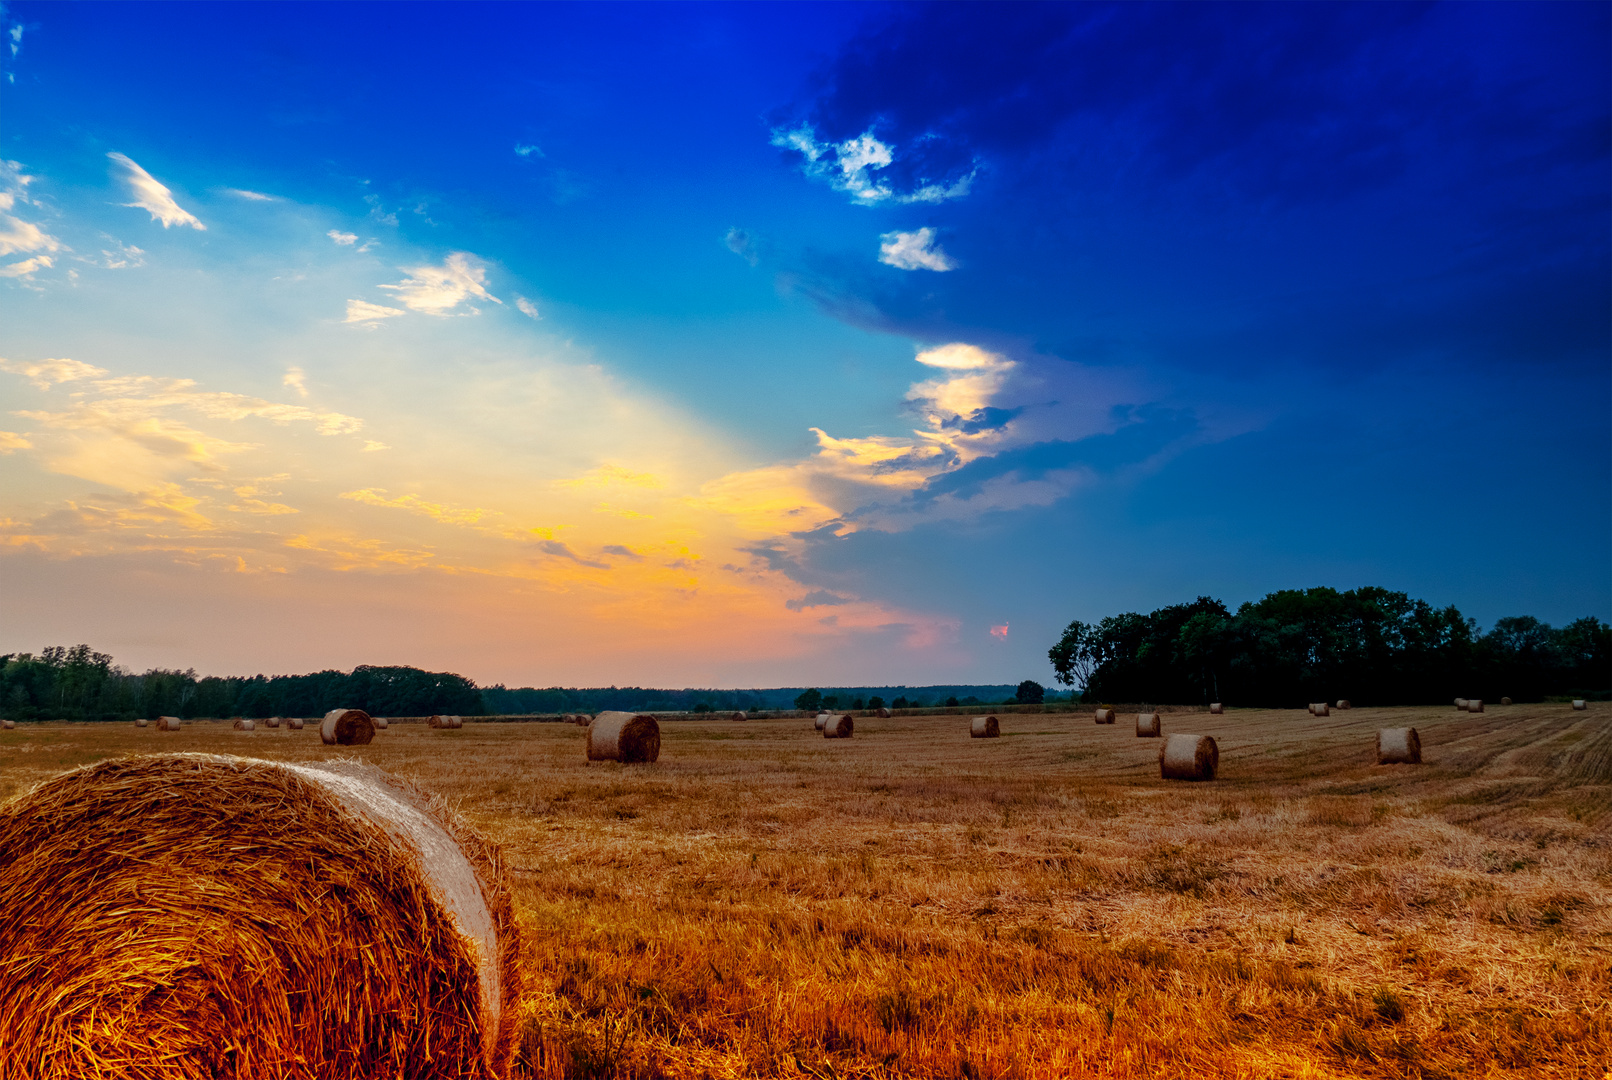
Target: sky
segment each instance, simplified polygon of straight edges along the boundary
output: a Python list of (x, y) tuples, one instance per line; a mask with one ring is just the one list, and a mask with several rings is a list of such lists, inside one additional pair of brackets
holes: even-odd
[(1046, 654), (1066, 623), (1215, 596), (1233, 606), (1281, 588), (1387, 586), (1476, 617), (1612, 618), (1612, 68), (1608, 4), (645, 5), (191, 5), (11, 3), (0, 15), (0, 652), (83, 641), (127, 664), (240, 675), (403, 663), (511, 685), (788, 686), (1053, 681)]

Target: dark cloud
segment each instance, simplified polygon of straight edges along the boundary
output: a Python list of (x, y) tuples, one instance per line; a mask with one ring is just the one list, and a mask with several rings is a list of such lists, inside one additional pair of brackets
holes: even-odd
[(562, 542), (553, 540), (543, 540), (536, 543), (537, 548), (547, 554), (571, 560), (581, 565), (603, 569), (610, 569), (609, 564), (584, 558), (578, 555)]
[(851, 599), (839, 596), (826, 590), (820, 590), (810, 592), (799, 598), (785, 601), (785, 607), (789, 610), (798, 612), (812, 607), (823, 606), (836, 606), (851, 603)]

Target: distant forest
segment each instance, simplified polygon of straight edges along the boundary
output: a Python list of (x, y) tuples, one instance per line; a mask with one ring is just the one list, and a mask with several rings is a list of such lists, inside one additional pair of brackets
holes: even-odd
[[(80, 646), (46, 648), (39, 654), (0, 654), (0, 716), (14, 720), (60, 719), (110, 721), (171, 715), (184, 718), (217, 717), (318, 716), (335, 707), (356, 707), (378, 716), (594, 713), (608, 709), (660, 711), (791, 709), (807, 687), (758, 690), (662, 689), (640, 687), (513, 689), (498, 685), (482, 688), (463, 676), (404, 667), (359, 666), (350, 672), (329, 670), (305, 675), (233, 677), (198, 676), (194, 671), (151, 669), (139, 675), (115, 664), (112, 656)], [(918, 706), (942, 704), (949, 700), (1002, 701), (1014, 698), (1015, 685), (910, 686), (821, 688), (822, 700), (834, 699), (846, 708), (877, 697), (889, 704), (899, 700)]]
[(1083, 692), (1083, 700), (1169, 704), (1225, 703), (1246, 706), (1289, 707), (1343, 698), (1362, 705), (1443, 703), (1457, 697), (1538, 701), (1551, 696), (1606, 697), (1612, 688), (1612, 627), (1588, 616), (1556, 629), (1530, 616), (1502, 618), (1486, 633), (1453, 606), (1437, 609), (1402, 592), (1366, 587), (1343, 592), (1328, 588), (1278, 591), (1231, 612), (1220, 601), (1207, 597), (1144, 614), (1124, 613), (1090, 624), (1073, 621), (1049, 652), (1059, 682)]

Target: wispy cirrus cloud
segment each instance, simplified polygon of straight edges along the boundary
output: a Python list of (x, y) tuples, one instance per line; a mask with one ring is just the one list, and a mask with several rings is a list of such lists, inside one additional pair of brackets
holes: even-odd
[(375, 326), (385, 319), (407, 314), (404, 310), (380, 305), (357, 299), (348, 299), (344, 323)]
[(49, 256), (42, 255), (10, 264), (0, 265), (0, 278), (29, 278), (39, 270), (47, 269), (53, 266), (53, 261)]
[(157, 180), (130, 158), (120, 152), (108, 152), (107, 157), (123, 171), (122, 179), (129, 189), (135, 201), (123, 205), (148, 211), (154, 221), (160, 221), (165, 229), (175, 225), (185, 226), (204, 231), (206, 227), (200, 220), (177, 204), (170, 189)]
[(924, 269), (939, 272), (946, 272), (957, 268), (958, 263), (941, 249), (936, 242), (936, 231), (928, 226), (912, 232), (893, 231), (881, 235), (880, 262), (903, 270), (915, 270)]
[(265, 202), (280, 201), (279, 197), (246, 189), (224, 188), (224, 192), (235, 197), (251, 201), (261, 201)]
[(516, 307), (523, 314), (534, 320), (540, 321), (542, 317), (536, 305), (526, 297), (517, 295), (516, 300)]
[(430, 502), (412, 494), (388, 496), (385, 488), (367, 488), (341, 493), (339, 497), (373, 506), (403, 510), (424, 516), (445, 524), (468, 526), (477, 525), (485, 518), (500, 512), (474, 507), (454, 507), (443, 504)]
[(486, 290), (486, 268), (472, 255), (465, 252), (452, 253), (440, 266), (427, 265), (402, 269), (409, 275), (403, 282), (379, 287), (396, 293), (399, 302), (414, 311), (442, 316), (464, 301), (472, 297), (502, 304)]

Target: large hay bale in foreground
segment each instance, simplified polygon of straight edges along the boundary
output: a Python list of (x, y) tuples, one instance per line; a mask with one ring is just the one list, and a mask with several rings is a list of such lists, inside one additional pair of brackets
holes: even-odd
[(233, 722), (232, 726), (233, 730), (250, 732), (255, 730), (255, 724), (253, 720), (244, 718), (236, 718)]
[(157, 730), (162, 731), (178, 731), (181, 727), (181, 722), (179, 718), (171, 716), (163, 716), (158, 718), (157, 723)]
[(1138, 713), (1136, 721), (1136, 737), (1159, 737), (1161, 733), (1161, 715), (1155, 711), (1150, 713)]
[(654, 716), (620, 711), (606, 711), (599, 714), (588, 727), (586, 753), (588, 761), (618, 761), (624, 763), (653, 763), (659, 758), (661, 739), (658, 722)]
[(1377, 764), (1401, 763), (1408, 764), (1420, 764), (1422, 760), (1421, 745), (1418, 732), (1415, 728), (1393, 728), (1379, 730), (1376, 740)]
[(1585, 699), (1574, 699), (1572, 702), (1572, 709), (1576, 711), (1583, 711), (1587, 709), (1587, 703)]
[(460, 729), (463, 725), (462, 715), (433, 715), (428, 720), (428, 727), (435, 729)]
[(1111, 724), (1115, 724), (1115, 711), (1111, 708), (1099, 708), (1095, 710), (1094, 721), (1097, 725)]
[[(0, 910), (29, 914), (0, 921), (0, 1076), (33, 1080), (188, 1080), (192, 1078), (360, 1080), (375, 1077), (487, 1078), (506, 1075), (519, 986), (514, 918), (495, 850), (423, 794), (362, 763), (294, 765), (215, 755), (179, 754), (124, 758), (66, 773), (0, 806)], [(287, 829), (285, 811), (293, 806), (297, 828)]]
[(976, 717), (971, 720), (970, 733), (970, 738), (997, 738), (1000, 734), (998, 718), (994, 715)]
[(1213, 737), (1179, 733), (1167, 736), (1158, 753), (1162, 779), (1202, 780), (1213, 780), (1218, 770), (1218, 746)]
[(291, 718), (286, 721), (287, 728), (291, 730), (303, 730), (305, 723), (302, 718)]
[(1213, 715), (1222, 715), (1224, 711), (1224, 704), (1218, 702), (1209, 704), (1209, 713)]
[(362, 745), (372, 742), (375, 728), (372, 720), (366, 712), (356, 709), (335, 709), (328, 712), (321, 721), (320, 734), (323, 742), (328, 745)]
[(827, 739), (848, 739), (853, 737), (854, 727), (854, 718), (849, 714), (838, 715), (830, 714), (825, 716), (825, 721), (822, 727), (823, 736)]

